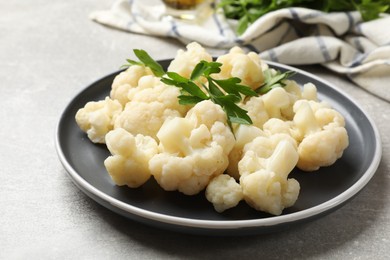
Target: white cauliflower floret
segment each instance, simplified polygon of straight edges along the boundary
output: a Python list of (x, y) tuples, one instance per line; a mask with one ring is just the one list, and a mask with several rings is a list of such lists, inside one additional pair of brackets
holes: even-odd
[(168, 71), (175, 72), (184, 77), (189, 78), (192, 72), (195, 67), (200, 61), (204, 60), (209, 62), (212, 61), (212, 56), (206, 52), (206, 51), (199, 43), (193, 42), (186, 46), (187, 50), (186, 51), (182, 50), (178, 50), (176, 57), (173, 59), (168, 68)]
[(211, 180), (206, 189), (205, 193), (207, 200), (213, 204), (214, 208), (217, 212), (222, 212), (228, 209), (236, 206), (243, 198), (243, 194), (241, 186), (236, 181), (233, 177), (225, 174), (220, 174), (222, 175), (217, 176)]
[[(264, 136), (259, 136), (254, 139), (250, 142), (245, 145), (243, 149), (244, 156), (238, 164), (239, 173), (241, 177), (252, 173), (256, 171), (260, 168), (266, 168), (267, 158), (271, 157), (279, 143), (283, 141), (291, 142), (296, 151), (297, 147), (296, 141), (290, 136), (282, 133), (278, 133), (270, 136), (262, 135)], [(243, 162), (245, 156), (247, 152), (252, 152), (256, 158), (256, 160), (254, 160)]]
[(290, 100), (290, 96), (288, 92), (282, 88), (281, 87), (277, 87), (277, 88), (272, 89), (268, 92), (262, 96), (262, 97), (264, 104), (265, 109), (270, 118), (274, 118), (285, 119), (287, 115), (282, 112), (287, 110), (294, 105), (294, 101)]
[(296, 113), (293, 121), (300, 134), (299, 137), (298, 142), (300, 142), (298, 147), (299, 159), (297, 166), (301, 169), (307, 171), (313, 171), (318, 169), (323, 166), (328, 166), (333, 164), (336, 160), (342, 156), (343, 152), (349, 144), (348, 135), (345, 127), (345, 121), (341, 114), (332, 108), (324, 102), (320, 103), (313, 101), (299, 100), (294, 106), (294, 110)]
[(276, 118), (272, 118), (263, 124), (263, 130), (268, 136), (281, 133), (286, 134), (290, 136), (296, 140), (300, 140), (300, 136), (301, 134), (297, 128), (295, 126), (293, 121), (284, 121), (280, 119)]
[(301, 96), (302, 99), (317, 101), (318, 99), (317, 94), (317, 90), (316, 86), (312, 83), (307, 83), (303, 85), (303, 88)]
[[(207, 116), (198, 117), (194, 115), (202, 115), (196, 110), (203, 111), (203, 106), (208, 107), (212, 106), (221, 110), (223, 109), (209, 101), (204, 101), (195, 105), (185, 118), (173, 118), (165, 122), (157, 134), (160, 143), (159, 147), (160, 153), (156, 155), (150, 160), (149, 165), (152, 174), (162, 188), (169, 191), (176, 190), (188, 195), (192, 195), (196, 194), (205, 188), (213, 177), (223, 173), (226, 169), (228, 165), (228, 155), (234, 144), (234, 137), (226, 123), (226, 115), (222, 121), (211, 122)], [(217, 119), (214, 113), (209, 115)], [(221, 111), (215, 113), (220, 115)]]
[(156, 101), (163, 104), (165, 108), (169, 109), (176, 110), (182, 115), (185, 115), (189, 108), (190, 107), (179, 104), (178, 97), (180, 94), (179, 88), (166, 85), (160, 81), (161, 78), (153, 76), (143, 76), (139, 81), (139, 85), (135, 88), (130, 91), (128, 96), (130, 101), (150, 103)]
[(172, 109), (167, 109), (162, 103), (158, 102), (153, 102), (149, 103), (132, 101), (132, 102), (127, 103), (125, 108), (115, 121), (114, 128), (123, 128), (134, 135), (140, 134), (150, 136), (156, 140), (156, 134), (165, 121), (170, 118), (182, 116), (180, 112), (176, 110)]
[(105, 136), (109, 131), (113, 129), (114, 122), (119, 114), (122, 112), (122, 106), (117, 100), (113, 100), (107, 97), (103, 100), (99, 101), (93, 101), (89, 102), (82, 108), (78, 110), (75, 116), (76, 121), (78, 125), (83, 131), (87, 133), (88, 137), (92, 142), (97, 143), (105, 143)]
[(246, 103), (241, 106), (244, 110), (248, 111), (248, 115), (251, 119), (253, 123), (253, 125), (259, 128), (262, 128), (264, 123), (269, 119), (269, 117), (265, 107), (264, 102), (261, 96), (259, 97), (251, 97)]
[(226, 114), (222, 109), (221, 107), (217, 105), (210, 101), (204, 101), (195, 106), (197, 107), (190, 110), (189, 110), (186, 116), (194, 125), (198, 127), (199, 126), (203, 124), (207, 126), (210, 129), (214, 123), (218, 121), (224, 123), (225, 125), (227, 121)]
[(295, 81), (286, 80), (285, 82), (286, 86), (282, 88), (283, 87), (277, 87), (272, 89), (261, 97), (263, 100), (265, 109), (270, 119), (271, 118), (277, 118), (282, 119), (285, 121), (292, 120), (295, 114), (293, 109), (294, 105), (298, 100), (303, 99), (317, 101), (317, 89), (313, 84), (309, 83), (304, 85), (303, 92)]
[(236, 141), (233, 148), (229, 154), (229, 165), (227, 169), (227, 173), (231, 176), (238, 180), (240, 176), (238, 169), (238, 162), (242, 159), (243, 153), (243, 149), (246, 144), (251, 142), (254, 139), (259, 136), (265, 136), (264, 132), (259, 128), (252, 125), (238, 125), (235, 131), (235, 137)]
[(293, 123), (292, 121), (285, 121), (278, 118), (272, 118), (265, 122), (263, 126), (263, 131), (269, 135), (272, 135), (280, 133), (288, 134), (288, 135), (292, 136), (291, 131), (292, 133)]
[(246, 54), (241, 48), (237, 47), (233, 47), (228, 54), (222, 55), (218, 57), (216, 61), (222, 63), (221, 70), (215, 77), (221, 79), (225, 79), (233, 77), (237, 77), (242, 80), (241, 84), (246, 85), (254, 89), (258, 88), (264, 81), (264, 77), (262, 67), (262, 63), (259, 57), (256, 53), (252, 52)]
[(115, 77), (111, 87), (110, 97), (119, 101), (123, 106), (129, 101), (128, 96), (129, 91), (133, 88), (137, 86), (140, 78), (146, 75), (153, 75), (153, 72), (147, 67), (139, 65), (133, 65), (126, 70), (120, 73)]
[(298, 160), (298, 155), (295, 145), (288, 135), (280, 135), (276, 137), (271, 136), (269, 141), (264, 137), (259, 137), (255, 139), (244, 148), (245, 152), (243, 159), (239, 163), (239, 168), (241, 176), (240, 181), (245, 201), (252, 207), (258, 210), (266, 212), (275, 215), (280, 215), (284, 208), (294, 205), (298, 197), (300, 189), (299, 183), (294, 179), (288, 177), (289, 173), (293, 170)]
[(156, 142), (153, 138), (147, 136), (139, 135), (134, 136), (122, 128), (118, 128), (109, 132), (106, 136), (106, 143), (108, 148), (112, 155), (105, 160), (104, 163), (105, 167), (115, 183), (120, 186), (126, 185), (132, 188), (137, 188), (146, 182), (151, 176), (148, 165), (149, 161), (158, 151), (158, 146)]
[(152, 76), (144, 76), (139, 81), (139, 85), (131, 90), (129, 93), (129, 98), (130, 100), (126, 105), (122, 113), (117, 118), (114, 125), (115, 128), (123, 128), (125, 129), (134, 135), (139, 134), (151, 136), (156, 139), (156, 135), (162, 125), (168, 118), (184, 116), (189, 107), (178, 104), (178, 96), (180, 95), (180, 91), (177, 87), (168, 86), (160, 82), (159, 78)]

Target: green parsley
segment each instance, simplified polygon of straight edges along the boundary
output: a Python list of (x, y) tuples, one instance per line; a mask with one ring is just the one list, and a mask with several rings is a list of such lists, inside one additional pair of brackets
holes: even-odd
[(152, 58), (146, 51), (138, 49), (134, 49), (133, 51), (136, 56), (139, 60), (140, 61), (136, 61), (128, 59), (126, 60), (129, 64), (122, 65), (121, 68), (125, 68), (129, 67), (133, 65), (143, 65), (150, 68), (155, 76), (159, 77), (164, 76), (165, 72), (161, 65)]
[[(249, 87), (244, 85), (239, 84), (241, 79), (234, 77), (227, 79), (220, 80), (214, 79), (210, 74), (220, 73), (222, 64), (217, 62), (209, 62), (202, 60), (194, 68), (189, 79), (187, 79), (174, 72), (168, 72), (161, 80), (164, 84), (175, 86), (181, 88), (181, 94), (179, 97), (179, 104), (194, 104), (204, 100), (210, 100), (216, 104), (220, 105), (224, 110), (227, 115), (229, 126), (233, 123), (244, 124), (252, 124), (252, 119), (248, 116), (247, 111), (239, 107), (236, 103), (240, 102), (244, 96), (257, 96), (258, 94)], [(204, 84), (199, 80), (201, 77), (205, 78), (208, 84)], [(205, 92), (195, 83), (196, 82), (201, 85)]]
[(219, 4), (227, 18), (238, 20), (237, 32), (240, 36), (246, 29), (260, 17), (267, 13), (283, 8), (294, 7), (303, 7), (326, 12), (359, 11), (364, 21), (367, 21), (375, 19), (379, 17), (380, 13), (390, 13), (390, 5), (389, 0), (221, 0)]
[(283, 87), (287, 84), (285, 84), (285, 80), (294, 75), (296, 73), (292, 71), (287, 71), (283, 73), (279, 71), (270, 69), (268, 69), (264, 71), (264, 83), (254, 91), (260, 94), (264, 94), (271, 90), (272, 89), (278, 87)]

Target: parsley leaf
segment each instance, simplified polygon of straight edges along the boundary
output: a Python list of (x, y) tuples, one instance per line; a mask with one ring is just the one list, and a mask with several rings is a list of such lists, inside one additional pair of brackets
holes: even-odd
[(129, 64), (122, 65), (121, 68), (125, 68), (129, 67), (133, 65), (143, 65), (150, 68), (155, 76), (159, 77), (164, 76), (165, 72), (161, 65), (152, 58), (150, 56), (146, 51), (138, 49), (134, 49), (133, 51), (136, 56), (140, 61), (136, 61), (128, 59), (126, 60)]
[(292, 71), (287, 71), (283, 73), (282, 72), (277, 70), (268, 69), (264, 71), (264, 82), (261, 86), (254, 90), (259, 94), (264, 94), (271, 90), (272, 89), (278, 87), (283, 87), (286, 85), (283, 81), (287, 79), (296, 73)]
[(238, 20), (238, 24), (236, 30), (239, 35), (243, 34), (247, 28), (259, 18), (265, 14), (279, 9), (293, 7), (303, 7), (317, 10), (325, 12), (334, 12), (359, 11), (364, 21), (372, 20), (378, 18), (380, 13), (390, 13), (390, 5), (389, 0), (262, 0), (264, 1), (256, 0), (221, 0), (218, 5), (223, 11), (227, 18)]
[[(257, 96), (257, 93), (247, 86), (239, 84), (242, 80), (236, 77), (222, 80), (214, 79), (211, 75), (220, 72), (222, 64), (217, 62), (209, 62), (202, 60), (194, 68), (189, 79), (187, 79), (173, 72), (167, 72), (165, 76), (160, 80), (167, 85), (172, 85), (180, 88), (182, 93), (179, 97), (179, 104), (193, 104), (205, 100), (209, 100), (221, 106), (227, 115), (229, 127), (232, 123), (247, 124), (252, 124), (252, 121), (245, 110), (239, 107), (236, 103), (240, 102), (244, 96)], [(202, 77), (206, 78), (208, 85), (198, 82), (199, 86), (194, 82)]]

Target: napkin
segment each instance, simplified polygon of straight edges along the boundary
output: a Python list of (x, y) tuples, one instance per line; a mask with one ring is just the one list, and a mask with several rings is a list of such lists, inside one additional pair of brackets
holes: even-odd
[(262, 59), (293, 65), (320, 64), (337, 73), (344, 75), (361, 87), (374, 94), (390, 102), (390, 15), (384, 15), (380, 18), (369, 22), (363, 22), (359, 12), (338, 12), (326, 13), (315, 10), (303, 8), (287, 8), (274, 11), (262, 16), (241, 35), (235, 33), (236, 22), (225, 18), (221, 10), (214, 12), (207, 16), (201, 18), (201, 22), (190, 22), (172, 18), (165, 15), (166, 9), (161, 1), (117, 0), (109, 10), (96, 11), (90, 14), (90, 18), (99, 23), (115, 28), (131, 32), (162, 37), (171, 37), (176, 38), (185, 44), (195, 41), (207, 47), (218, 48), (229, 48), (238, 45), (258, 53)]

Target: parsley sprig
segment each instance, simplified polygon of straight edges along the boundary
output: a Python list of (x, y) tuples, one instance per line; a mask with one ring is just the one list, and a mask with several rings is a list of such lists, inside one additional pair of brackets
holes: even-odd
[(283, 73), (280, 71), (269, 69), (267, 69), (263, 72), (264, 76), (264, 82), (260, 87), (255, 90), (258, 94), (264, 94), (266, 93), (272, 89), (278, 87), (282, 87), (286, 86), (285, 80), (294, 75), (296, 73), (292, 71), (287, 71)]
[(162, 66), (149, 55), (146, 51), (138, 49), (133, 49), (134, 53), (139, 60), (138, 62), (127, 58), (127, 63), (120, 68), (127, 68), (134, 65), (139, 65), (149, 67), (155, 76), (160, 77), (162, 82), (167, 85), (178, 87), (181, 93), (178, 97), (180, 105), (190, 105), (198, 103), (204, 100), (210, 100), (216, 104), (220, 105), (226, 113), (229, 126), (232, 128), (232, 123), (243, 124), (252, 124), (252, 120), (249, 116), (247, 111), (243, 109), (237, 104), (246, 98), (256, 96), (260, 94), (264, 94), (276, 87), (285, 87), (284, 81), (294, 73), (289, 71), (283, 73), (279, 71), (268, 69), (264, 71), (265, 80), (263, 84), (254, 90), (247, 86), (241, 84), (241, 79), (237, 77), (233, 77), (226, 79), (215, 79), (212, 75), (220, 72), (222, 64), (218, 62), (210, 62), (203, 60), (198, 63), (193, 70), (189, 78), (184, 77), (175, 72), (165, 72)]
[(219, 4), (227, 18), (238, 20), (237, 32), (240, 36), (246, 29), (260, 17), (268, 13), (282, 8), (295, 7), (303, 7), (327, 12), (359, 11), (364, 21), (367, 21), (379, 18), (381, 13), (390, 13), (390, 5), (389, 0), (262, 0), (264, 1), (256, 0), (221, 0)]
[[(252, 124), (252, 119), (248, 116), (247, 111), (239, 107), (236, 103), (240, 102), (244, 96), (257, 96), (258, 94), (248, 86), (240, 85), (241, 79), (235, 77), (220, 80), (212, 77), (211, 74), (220, 73), (222, 64), (217, 62), (209, 62), (202, 60), (194, 68), (189, 79), (185, 78), (174, 72), (167, 72), (166, 76), (161, 79), (162, 82), (168, 85), (179, 87), (181, 90), (181, 94), (179, 97), (179, 104), (194, 104), (204, 100), (210, 100), (223, 108), (227, 115), (229, 126), (231, 123), (246, 124)], [(202, 77), (206, 79), (207, 84), (202, 83), (201, 79)], [(195, 83), (196, 82), (201, 85), (202, 89)]]
[(140, 61), (136, 61), (129, 59), (125, 59), (128, 63), (121, 66), (121, 68), (127, 68), (134, 65), (142, 65), (150, 68), (155, 76), (160, 77), (162, 77), (165, 73), (165, 72), (162, 66), (149, 55), (145, 50), (139, 49), (133, 49), (133, 51), (136, 56), (139, 60)]

